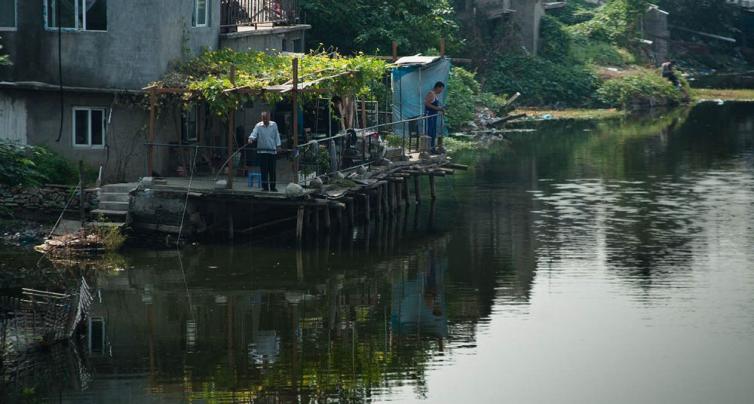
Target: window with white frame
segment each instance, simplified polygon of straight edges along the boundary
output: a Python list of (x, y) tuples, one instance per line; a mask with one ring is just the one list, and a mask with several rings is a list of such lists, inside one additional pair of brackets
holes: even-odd
[(107, 0), (45, 0), (46, 28), (58, 29), (59, 24), (61, 28), (88, 31), (107, 31)]
[(192, 20), (192, 27), (205, 27), (209, 26), (209, 4), (208, 0), (194, 0), (194, 4)]
[(106, 108), (77, 107), (73, 109), (73, 146), (77, 148), (104, 148), (105, 144), (106, 130)]
[(0, 30), (12, 30), (16, 29), (17, 21), (17, 0), (0, 0)]

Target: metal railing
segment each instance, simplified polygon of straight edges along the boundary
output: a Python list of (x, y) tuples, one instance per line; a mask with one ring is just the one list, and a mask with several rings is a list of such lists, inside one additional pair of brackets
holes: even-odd
[(229, 27), (246, 26), (262, 24), (281, 25), (292, 25), (298, 23), (300, 18), (300, 14), (298, 0), (221, 0), (221, 27)]

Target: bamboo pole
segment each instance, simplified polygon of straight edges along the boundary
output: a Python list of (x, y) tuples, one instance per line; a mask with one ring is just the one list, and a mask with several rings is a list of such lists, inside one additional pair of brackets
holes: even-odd
[(150, 105), (149, 112), (149, 118), (148, 141), (149, 141), (147, 157), (147, 177), (152, 177), (154, 170), (154, 148), (153, 143), (155, 142), (156, 132), (156, 121), (157, 97), (155, 91), (149, 91), (149, 101)]

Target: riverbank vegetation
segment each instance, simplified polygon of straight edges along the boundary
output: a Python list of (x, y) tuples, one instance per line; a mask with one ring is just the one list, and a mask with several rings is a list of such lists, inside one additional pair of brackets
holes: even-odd
[(0, 141), (0, 185), (13, 186), (38, 186), (45, 183), (52, 183), (62, 185), (74, 185), (78, 183), (78, 169), (73, 163), (44, 147), (26, 146)]

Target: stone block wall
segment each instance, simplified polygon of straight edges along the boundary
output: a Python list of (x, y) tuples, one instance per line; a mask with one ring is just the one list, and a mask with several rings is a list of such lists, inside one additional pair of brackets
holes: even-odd
[[(33, 214), (37, 213), (42, 214), (59, 214), (65, 207), (72, 193), (73, 187), (60, 185), (47, 185), (35, 188), (11, 187), (0, 184), (0, 209), (15, 213)], [(85, 189), (86, 210), (90, 211), (94, 209), (98, 206), (97, 194), (96, 190), (90, 189)], [(70, 204), (69, 209), (75, 210), (79, 209), (78, 191)]]

